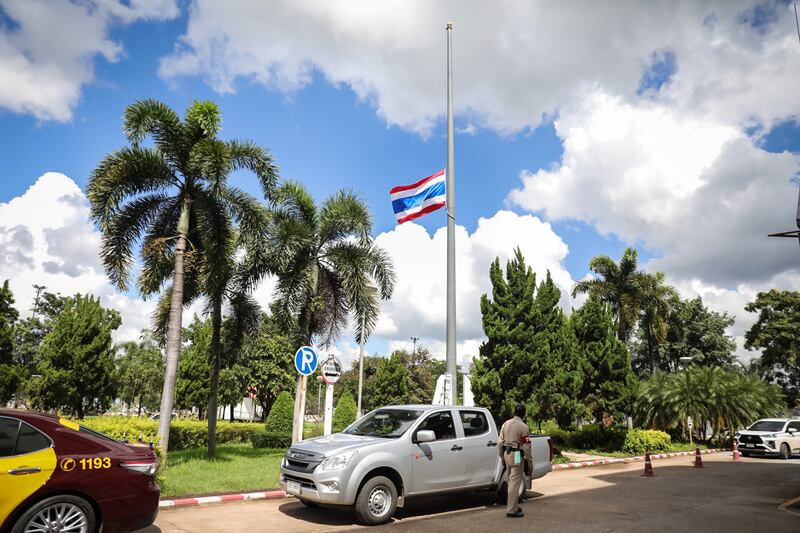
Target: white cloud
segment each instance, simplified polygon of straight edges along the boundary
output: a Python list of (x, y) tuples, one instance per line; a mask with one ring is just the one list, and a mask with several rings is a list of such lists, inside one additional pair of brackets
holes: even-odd
[(272, 90), (293, 92), (310, 83), (316, 69), (332, 84), (349, 86), (360, 98), (371, 103), (387, 122), (425, 135), (444, 112), (445, 54), (445, 21), (454, 21), (455, 111), (469, 117), (472, 124), (510, 133), (535, 126), (588, 89), (598, 87), (635, 100), (644, 71), (668, 51), (676, 58), (677, 70), (669, 83), (644, 95), (684, 108), (724, 117), (727, 122), (772, 124), (777, 119), (800, 114), (795, 88), (800, 84), (800, 62), (790, 5), (766, 4), (773, 11), (767, 21), (753, 26), (747, 9), (759, 3), (755, 0), (704, 2), (568, 2), (532, 3), (522, 0), (500, 2), (399, 0), (388, 2), (349, 0), (322, 2), (305, 0), (276, 4), (256, 0), (232, 2), (197, 0), (192, 6), (187, 30), (173, 54), (163, 59), (159, 72), (168, 79), (186, 75), (202, 75), (217, 92), (233, 92), (241, 81), (258, 83)]
[(0, 282), (8, 278), (18, 308), (23, 316), (30, 315), (35, 295), (34, 284), (46, 286), (49, 292), (71, 295), (79, 292), (99, 297), (103, 305), (118, 310), (122, 316), (122, 326), (114, 334), (115, 341), (137, 339), (141, 329), (149, 327), (154, 304), (151, 300), (144, 302), (115, 291), (109, 284), (98, 258), (100, 235), (90, 222), (88, 203), (83, 193), (73, 180), (60, 173), (45, 173), (23, 194), (6, 203), (0, 203)]
[[(498, 256), (503, 267), (518, 246), (537, 275), (537, 280), (543, 280), (548, 268), (554, 281), (562, 290), (562, 304), (566, 309), (572, 304), (568, 294), (574, 282), (562, 264), (568, 252), (567, 246), (548, 224), (533, 216), (521, 216), (509, 211), (498, 211), (493, 217), (480, 219), (476, 230), (470, 235), (463, 226), (456, 226), (456, 251), (457, 291), (456, 295), (458, 348), (460, 362), (477, 355), (477, 348), (484, 337), (479, 305), (481, 295), (492, 291), (488, 273), (491, 262)], [(423, 343), (430, 347), (435, 356), (443, 358), (446, 316), (446, 228), (440, 228), (431, 237), (422, 226), (410, 222), (377, 236), (376, 243), (392, 256), (397, 274), (397, 284), (391, 300), (383, 303), (382, 316), (373, 336), (385, 338), (389, 343), (389, 352), (396, 347), (406, 347), (411, 336), (421, 337)]]
[(30, 114), (41, 120), (69, 121), (80, 97), (82, 87), (94, 80), (93, 63), (97, 56), (114, 63), (124, 54), (122, 44), (108, 36), (112, 27), (147, 19), (162, 20), (177, 17), (178, 11), (175, 0), (135, 0), (128, 2), (117, 0), (50, 1), (46, 0), (0, 0), (0, 107), (16, 113)]
[(601, 92), (592, 92), (578, 106), (564, 109), (555, 127), (565, 146), (561, 162), (552, 169), (521, 173), (522, 188), (509, 193), (509, 201), (532, 211), (541, 211), (553, 220), (578, 219), (594, 225), (603, 234), (613, 233), (631, 244), (640, 242), (661, 256), (650, 265), (680, 279), (697, 278), (726, 287), (742, 283), (763, 281), (797, 265), (797, 248), (767, 237), (768, 233), (784, 229), (792, 223), (797, 187), (790, 180), (800, 169), (800, 159), (789, 153), (775, 154), (764, 151), (738, 129), (710, 119), (703, 120), (657, 103), (630, 104)]

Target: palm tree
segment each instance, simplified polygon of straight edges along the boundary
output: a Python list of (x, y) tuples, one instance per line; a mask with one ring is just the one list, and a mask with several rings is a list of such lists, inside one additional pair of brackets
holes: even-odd
[[(318, 206), (300, 183), (286, 182), (275, 191), (268, 251), (264, 263), (275, 266), (275, 309), (279, 321), (298, 332), (297, 345), (309, 345), (314, 339), (324, 346), (329, 346), (337, 339), (350, 318), (355, 318), (357, 342), (373, 330), (379, 313), (379, 298), (388, 299), (393, 291), (395, 279), (392, 263), (387, 254), (372, 242), (372, 220), (366, 205), (352, 192), (340, 191)], [(303, 413), (305, 401), (305, 377), (299, 377), (295, 407)], [(253, 269), (259, 268), (254, 260), (249, 262)], [(301, 437), (293, 433), (293, 440)]]
[(318, 207), (305, 189), (299, 183), (287, 182), (276, 189), (269, 239), (269, 259), (266, 263), (274, 266), (277, 284), (275, 290), (278, 318), (290, 325), (295, 319), (299, 333), (298, 344), (308, 344), (315, 340), (326, 347), (335, 342), (351, 317), (365, 320), (355, 320), (357, 342), (364, 333), (367, 337), (374, 327), (380, 311), (378, 298), (389, 299), (395, 284), (394, 270), (389, 256), (372, 242), (372, 220), (366, 205), (352, 192), (339, 191)]
[[(183, 121), (165, 104), (152, 100), (143, 100), (130, 105), (124, 112), (123, 127), (130, 145), (106, 156), (92, 173), (87, 189), (93, 218), (102, 232), (101, 258), (109, 278), (121, 290), (127, 290), (134, 262), (133, 247), (141, 241), (142, 273), (138, 280), (139, 292), (146, 297), (161, 291), (165, 280), (172, 278), (166, 346), (166, 370), (161, 403), (158, 435), (164, 451), (168, 451), (170, 423), (178, 358), (180, 353), (182, 309), (187, 295), (183, 289), (187, 277), (204, 274), (204, 285), (220, 284), (212, 272), (201, 273), (198, 251), (210, 250), (229, 245), (229, 240), (215, 233), (214, 228), (225, 227), (218, 219), (243, 198), (243, 193), (227, 186), (227, 178), (234, 170), (247, 169), (255, 174), (265, 195), (269, 196), (277, 181), (277, 170), (268, 152), (249, 141), (221, 141), (216, 138), (221, 124), (220, 110), (213, 102), (192, 102)], [(153, 140), (153, 146), (143, 146), (143, 140)]]
[(640, 290), (640, 315), (639, 322), (642, 336), (645, 343), (650, 366), (651, 374), (656, 374), (656, 358), (659, 347), (667, 341), (668, 320), (673, 308), (679, 300), (679, 296), (675, 288), (665, 283), (665, 277), (663, 273), (657, 272), (653, 274), (640, 273), (637, 277)]
[(573, 299), (579, 293), (588, 293), (596, 295), (601, 301), (607, 302), (610, 306), (615, 319), (618, 338), (625, 343), (629, 341), (638, 320), (642, 306), (642, 277), (644, 273), (637, 270), (638, 255), (635, 249), (627, 248), (624, 252), (618, 265), (611, 257), (603, 255), (593, 257), (589, 264), (589, 268), (598, 278), (577, 282), (572, 291)]

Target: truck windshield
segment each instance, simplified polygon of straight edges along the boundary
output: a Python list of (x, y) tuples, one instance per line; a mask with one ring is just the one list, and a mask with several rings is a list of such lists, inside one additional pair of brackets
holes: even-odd
[(387, 438), (397, 438), (404, 434), (407, 430), (419, 417), (424, 412), (419, 410), (397, 409), (379, 409), (369, 414), (362, 420), (352, 425), (343, 432), (346, 434), (364, 436)]
[(757, 421), (747, 429), (753, 431), (782, 431), (785, 422), (780, 421)]

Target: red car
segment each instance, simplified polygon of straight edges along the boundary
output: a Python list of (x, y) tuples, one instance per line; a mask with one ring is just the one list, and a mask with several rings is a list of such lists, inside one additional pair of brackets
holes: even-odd
[(151, 525), (157, 515), (160, 490), (155, 481), (156, 457), (153, 450), (144, 446), (133, 446), (120, 442), (68, 420), (51, 415), (0, 408), (0, 532), (23, 533), (43, 532), (94, 533), (101, 530), (105, 533), (129, 531)]

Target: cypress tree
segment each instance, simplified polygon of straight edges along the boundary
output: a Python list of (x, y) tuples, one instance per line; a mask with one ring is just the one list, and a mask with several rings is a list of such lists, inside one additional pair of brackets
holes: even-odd
[(332, 419), (332, 432), (337, 433), (342, 431), (348, 426), (356, 420), (357, 410), (357, 406), (355, 401), (349, 390), (346, 390), (341, 396), (336, 404)]
[(102, 412), (108, 408), (117, 391), (117, 380), (111, 334), (122, 323), (116, 311), (104, 309), (95, 297), (78, 295), (66, 301), (63, 309), (56, 319), (52, 330), (44, 339), (41, 350), (41, 361), (38, 368), (41, 377), (32, 382), (34, 404), (47, 409), (54, 408), (62, 410), (81, 418), (92, 412)]
[(21, 368), (14, 360), (14, 342), (15, 324), (18, 318), (18, 311), (13, 307), (14, 301), (13, 294), (9, 287), (9, 281), (6, 280), (0, 290), (0, 407), (4, 407), (6, 403), (17, 391), (21, 382)]
[(611, 309), (593, 294), (582, 307), (574, 312), (572, 316), (573, 327), (584, 364), (584, 378), (579, 397), (586, 410), (597, 422), (602, 422), (605, 415), (631, 413), (637, 392), (638, 381), (630, 366), (630, 356), (626, 345), (618, 339)]

